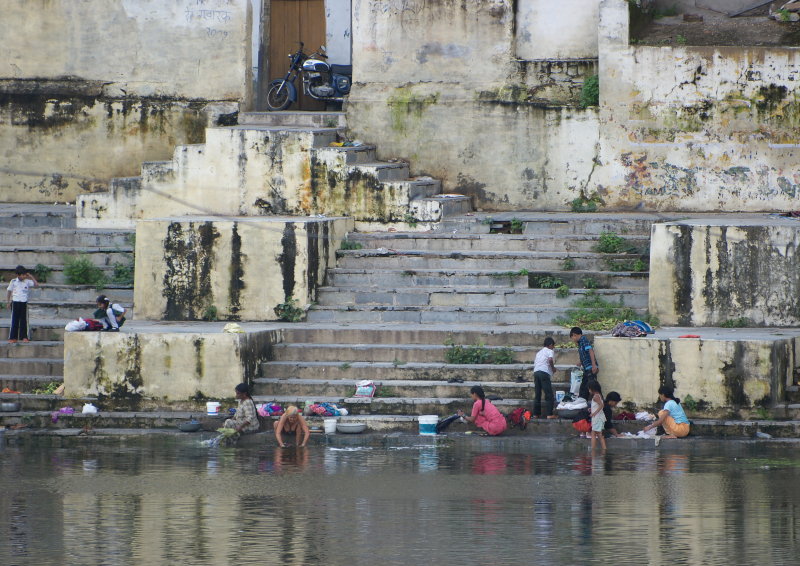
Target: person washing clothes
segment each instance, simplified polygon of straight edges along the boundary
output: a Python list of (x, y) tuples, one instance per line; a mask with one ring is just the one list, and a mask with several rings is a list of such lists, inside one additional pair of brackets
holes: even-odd
[(15, 270), (17, 276), (9, 282), (7, 289), (7, 305), (11, 312), (11, 323), (8, 341), (10, 343), (15, 343), (19, 340), (26, 342), (30, 342), (30, 331), (28, 315), (28, 304), (29, 292), (32, 287), (38, 286), (38, 282), (34, 276), (22, 265), (18, 265)]
[(237, 433), (243, 434), (255, 432), (259, 430), (259, 424), (256, 407), (251, 395), (249, 386), (245, 383), (240, 383), (235, 388), (235, 397), (238, 401), (238, 407), (233, 417), (229, 419), (225, 420), (223, 427), (235, 429)]
[(104, 295), (97, 296), (96, 303), (98, 308), (93, 316), (105, 325), (104, 331), (118, 331), (125, 321), (125, 317), (126, 309), (117, 303), (112, 303), (109, 298)]
[(466, 416), (462, 410), (458, 410), (458, 415), (481, 428), (487, 433), (492, 436), (499, 435), (507, 429), (508, 425), (506, 419), (492, 403), (486, 399), (484, 391), (481, 386), (477, 385), (470, 388), (470, 394), (473, 401), (474, 401), (472, 411), (470, 416)]
[(667, 386), (663, 386), (658, 389), (659, 398), (664, 404), (663, 408), (658, 414), (658, 419), (643, 428), (645, 431), (662, 426), (667, 434), (656, 437), (656, 445), (663, 439), (671, 439), (682, 438), (688, 435), (690, 431), (690, 424), (683, 409), (680, 404), (680, 399), (674, 396), (674, 388)]

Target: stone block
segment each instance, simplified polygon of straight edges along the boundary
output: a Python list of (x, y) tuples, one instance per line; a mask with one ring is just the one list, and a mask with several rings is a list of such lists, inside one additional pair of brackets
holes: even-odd
[[(680, 398), (690, 397), (710, 404), (709, 409), (735, 409), (770, 406), (783, 399), (786, 386), (791, 383), (796, 362), (795, 353), (800, 332), (777, 333), (763, 329), (750, 329), (747, 333), (715, 328), (673, 328), (658, 330), (656, 334), (645, 338), (618, 338), (598, 335), (593, 341), (601, 370), (599, 377), (605, 391), (617, 390), (625, 400), (641, 406), (652, 406), (658, 402), (658, 388), (663, 384), (672, 385)], [(699, 334), (701, 339), (678, 338), (685, 333)]]
[(800, 222), (794, 219), (764, 216), (752, 218), (727, 218), (680, 221), (654, 225), (651, 243), (651, 268), (649, 284), (649, 308), (665, 325), (698, 326), (712, 326), (743, 317), (753, 326), (800, 326), (800, 252)]
[(276, 320), (273, 308), (289, 297), (294, 297), (302, 308), (314, 300), (317, 286), (324, 280), (326, 268), (334, 266), (335, 252), (344, 236), (352, 227), (351, 220), (342, 218), (298, 218), (260, 217), (219, 219), (212, 217), (181, 217), (169, 219), (144, 220), (137, 223), (135, 293), (134, 297), (138, 318), (148, 320), (198, 320), (209, 314), (212, 308), (216, 309), (216, 318), (227, 320)]
[(232, 398), (235, 385), (254, 378), (271, 344), (277, 341), (275, 331), (252, 331), (240, 334), (223, 333), (221, 324), (211, 332), (187, 332), (178, 330), (154, 332), (145, 331), (112, 333), (96, 332), (66, 333), (64, 345), (64, 374), (65, 396), (70, 397), (102, 394), (122, 399), (138, 396), (156, 399), (185, 400), (199, 393), (212, 398)]

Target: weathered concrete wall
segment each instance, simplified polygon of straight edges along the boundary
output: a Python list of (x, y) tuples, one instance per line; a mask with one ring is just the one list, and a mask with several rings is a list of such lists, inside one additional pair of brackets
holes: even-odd
[(800, 221), (787, 218), (767, 217), (762, 219), (742, 220), (690, 220), (654, 225), (652, 230), (649, 299), (649, 311), (658, 316), (663, 324), (687, 326), (714, 326), (742, 317), (749, 319), (751, 325), (782, 326), (799, 326), (800, 319)]
[(600, 20), (601, 166), (593, 180), (609, 206), (673, 210), (712, 210), (745, 211), (790, 209), (796, 207), (799, 187), (800, 109), (795, 93), (800, 74), (800, 50), (791, 48), (679, 47), (629, 46), (628, 41), (628, 9), (625, 0), (603, 0)]
[(674, 336), (661, 338), (658, 331), (655, 336), (642, 339), (616, 338), (608, 336), (596, 337), (594, 342), (601, 371), (601, 382), (605, 391), (617, 390), (627, 400), (641, 406), (653, 406), (658, 400), (658, 388), (662, 385), (674, 386), (677, 397), (684, 398), (689, 394), (695, 401), (708, 403), (707, 410), (751, 408), (758, 406), (768, 407), (783, 400), (786, 385), (791, 382), (796, 361), (797, 337), (760, 337), (742, 336), (740, 340), (730, 337), (723, 339), (681, 339)]
[(597, 33), (600, 0), (516, 0), (516, 56), (521, 59), (533, 60), (544, 59), (575, 59), (598, 58)]
[(502, 210), (565, 208), (590, 177), (599, 134), (595, 111), (550, 106), (574, 102), (585, 74), (594, 72), (594, 62), (526, 62), (515, 59), (515, 3), (508, 0), (468, 3), (451, 0), (433, 3), (416, 0), (402, 2), (354, 0), (354, 89), (347, 105), (348, 125), (354, 137), (377, 144), (380, 157), (401, 157), (410, 161), (413, 173), (423, 173), (442, 179), (446, 190), (471, 195), (476, 206)]
[(210, 307), (216, 308), (216, 316), (222, 320), (276, 320), (273, 308), (292, 295), (302, 308), (315, 299), (316, 288), (324, 283), (325, 270), (335, 264), (335, 252), (348, 231), (352, 229), (352, 221), (348, 219), (239, 218), (224, 220), (213, 217), (191, 217), (185, 218), (148, 220), (137, 223), (136, 266), (134, 301), (137, 307), (137, 319), (154, 320), (198, 320), (208, 316)]
[(143, 164), (141, 181), (131, 179), (114, 181), (109, 193), (82, 195), (77, 202), (78, 226), (88, 228), (133, 227), (136, 219), (205, 214), (260, 216), (266, 214), (348, 216), (360, 221), (375, 222), (402, 221), (408, 212), (411, 200), (420, 193), (419, 186), (406, 179), (392, 180), (406, 175), (383, 171), (360, 163), (373, 160), (371, 148), (327, 147), (336, 137), (335, 130), (266, 130), (257, 126), (239, 126), (227, 128), (211, 128), (206, 131), (206, 144), (177, 146), (172, 161)]
[(4, 158), (0, 171), (0, 200), (34, 202), (73, 201), (78, 193), (103, 190), (112, 177), (137, 175), (142, 161), (168, 158), (176, 144), (202, 142), (205, 127), (216, 123), (220, 116), (237, 111), (239, 103), (246, 104), (250, 86), (250, 0), (84, 0), (14, 0), (4, 4), (0, 27), (5, 53), (0, 65), (0, 153)]
[(351, 0), (325, 0), (326, 24), (326, 49), (330, 63), (346, 65), (351, 63), (352, 39), (352, 11)]
[(170, 333), (112, 333), (88, 332), (66, 333), (65, 338), (64, 384), (66, 396), (105, 395), (122, 400), (139, 397), (170, 400), (185, 400), (198, 394), (213, 398), (231, 398), (236, 384), (253, 380), (276, 338), (272, 331), (250, 332), (239, 334), (223, 333), (220, 326), (217, 333), (174, 332)]

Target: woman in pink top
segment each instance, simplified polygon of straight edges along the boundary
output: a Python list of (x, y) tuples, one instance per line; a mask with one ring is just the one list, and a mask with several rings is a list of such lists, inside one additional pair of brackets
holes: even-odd
[[(491, 402), (486, 400), (484, 391), (482, 387), (476, 385), (471, 388), (470, 395), (474, 402), (471, 415), (463, 417), (469, 422), (472, 422), (492, 436), (500, 434), (507, 429), (507, 422), (505, 418)], [(459, 410), (458, 415), (464, 416), (463, 411)]]

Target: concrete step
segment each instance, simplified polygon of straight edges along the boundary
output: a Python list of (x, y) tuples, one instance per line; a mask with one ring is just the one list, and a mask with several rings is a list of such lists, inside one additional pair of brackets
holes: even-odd
[(41, 358), (63, 360), (64, 346), (62, 341), (32, 341), (28, 343), (19, 343), (11, 344), (6, 341), (7, 335), (2, 335), (0, 342), (0, 358), (9, 358), (13, 359), (26, 358)]
[[(435, 325), (401, 324), (403, 323), (381, 325), (367, 324), (350, 324), (346, 325), (317, 323), (296, 323), (282, 327), (280, 334), (284, 343), (347, 344), (408, 344), (439, 345), (449, 341), (455, 344), (476, 344), (481, 343), (490, 346), (524, 347), (542, 344), (545, 337), (553, 337), (557, 345), (563, 343), (569, 342), (569, 329), (559, 326), (525, 324), (521, 325), (489, 327), (477, 324), (456, 324), (452, 323)], [(584, 334), (591, 340), (595, 333), (587, 330)]]
[(342, 163), (346, 165), (365, 164), (377, 161), (375, 146), (365, 145), (355, 147), (335, 146), (312, 148), (312, 159), (320, 160), (329, 163)]
[(0, 228), (0, 246), (6, 247), (17, 246), (25, 247), (32, 246), (44, 246), (58, 248), (91, 247), (111, 248), (122, 247), (130, 248), (135, 231), (105, 230), (94, 229), (86, 230), (71, 228), (29, 228)]
[[(355, 362), (351, 363), (333, 362), (305, 362), (289, 361), (283, 362), (273, 361), (261, 363), (261, 375), (266, 378), (279, 379), (323, 379), (346, 380), (354, 383), (366, 379), (376, 381), (396, 380), (411, 381), (447, 381), (457, 378), (467, 381), (488, 382), (516, 382), (520, 379), (532, 381), (532, 364), (478, 365), (465, 365), (411, 362), (399, 365), (382, 362)], [(568, 381), (568, 374), (574, 365), (557, 365), (554, 380), (558, 382)]]
[[(540, 252), (536, 251), (518, 252), (494, 251), (447, 252), (416, 250), (390, 250), (383, 249), (337, 250), (337, 267), (380, 270), (389, 269), (449, 269), (513, 271), (525, 270), (530, 271), (562, 271), (567, 255), (563, 252)], [(634, 262), (642, 257), (636, 254), (603, 254), (584, 252), (569, 254), (576, 270), (603, 271), (609, 270), (609, 262), (620, 265), (624, 262)], [(649, 266), (645, 258), (645, 267)]]
[[(316, 402), (329, 402), (343, 405), (348, 411), (350, 415), (434, 415), (444, 416), (454, 414), (458, 409), (467, 410), (472, 406), (469, 398), (459, 397), (455, 398), (417, 397), (383, 398), (348, 398), (317, 396), (312, 398)], [(285, 406), (291, 404), (303, 404), (310, 398), (296, 395), (264, 395), (253, 397), (257, 403), (275, 402)], [(515, 407), (532, 405), (528, 399), (517, 399), (509, 398), (492, 402), (504, 413), (510, 413)]]
[(1, 204), (0, 209), (0, 228), (75, 228), (75, 207), (67, 205), (12, 204)]
[[(549, 306), (527, 307), (457, 307), (435, 306), (333, 306), (317, 305), (308, 310), (307, 322), (366, 323), (387, 323), (396, 322), (425, 324), (458, 323), (481, 324), (551, 324), (555, 318), (563, 316), (569, 307)], [(646, 308), (633, 309), (639, 315), (645, 315)]]
[(397, 194), (407, 193), (410, 200), (431, 197), (439, 193), (441, 189), (441, 181), (427, 177), (416, 177), (410, 179), (399, 181), (385, 183)]
[(599, 235), (604, 232), (613, 232), (621, 236), (639, 236), (649, 238), (652, 224), (656, 222), (664, 222), (687, 217), (685, 212), (665, 213), (596, 213), (534, 212), (519, 211), (499, 213), (475, 213), (474, 215), (451, 218), (441, 226), (441, 232), (451, 232), (455, 230), (461, 233), (487, 234), (504, 226), (508, 227), (513, 219), (522, 223), (523, 235), (556, 235), (560, 236), (585, 235)]
[[(443, 344), (394, 344), (376, 343), (354, 344), (280, 343), (272, 346), (272, 361), (322, 362), (403, 362), (443, 363), (446, 359), (445, 355), (450, 346)], [(510, 347), (514, 353), (514, 360), (519, 363), (531, 363), (541, 346), (541, 341), (539, 345), (519, 346)], [(578, 351), (574, 348), (558, 348), (554, 351), (556, 363), (563, 364), (576, 364), (578, 360)], [(498, 350), (507, 346), (486, 346), (490, 350)]]
[(12, 246), (0, 246), (0, 266), (6, 266), (22, 264), (31, 269), (37, 264), (43, 264), (51, 267), (63, 266), (72, 258), (76, 256), (86, 257), (96, 266), (113, 267), (114, 263), (129, 264), (132, 258), (133, 248), (129, 246), (109, 247), (93, 247), (85, 246), (79, 247), (14, 245)]
[(47, 283), (39, 285), (36, 289), (31, 291), (31, 296), (42, 302), (74, 302), (89, 303), (94, 306), (98, 295), (103, 294), (111, 298), (113, 302), (120, 303), (127, 306), (133, 303), (133, 288), (129, 286), (109, 285), (99, 290), (92, 286), (82, 285), (61, 285)]
[(365, 175), (371, 176), (379, 181), (384, 182), (400, 181), (407, 180), (409, 176), (409, 168), (407, 163), (403, 162), (373, 162), (371, 163), (361, 163), (353, 166), (353, 170), (358, 171)]
[(542, 276), (551, 276), (559, 279), (571, 288), (627, 289), (625, 288), (648, 289), (648, 272), (632, 272), (592, 271), (584, 270), (547, 272), (541, 271), (522, 272), (509, 270), (421, 268), (407, 269), (375, 269), (335, 267), (327, 271), (328, 285), (332, 287), (363, 287), (383, 289), (426, 287), (458, 287), (475, 286), (487, 288), (528, 288), (534, 284), (533, 279)]
[[(568, 237), (552, 235), (498, 234), (475, 234), (445, 233), (423, 234), (411, 232), (403, 233), (375, 232), (371, 233), (352, 233), (347, 237), (352, 241), (359, 242), (367, 249), (383, 248), (396, 250), (455, 251), (469, 252), (474, 251), (523, 251), (568, 252), (582, 253), (595, 251), (599, 239), (599, 235), (584, 235)], [(641, 236), (621, 236), (626, 240), (626, 245), (644, 250), (649, 249), (649, 237)]]
[(416, 199), (410, 202), (409, 207), (409, 212), (412, 217), (418, 221), (423, 222), (438, 222), (445, 218), (464, 214), (472, 211), (471, 198), (467, 196), (454, 194), (440, 194), (429, 197)]
[(7, 388), (22, 393), (32, 393), (35, 388), (43, 388), (49, 384), (55, 382), (62, 382), (62, 376), (44, 375), (6, 375), (0, 375), (0, 390)]
[[(47, 278), (47, 283), (54, 285), (67, 285), (63, 264), (49, 264), (38, 261), (29, 264), (25, 266), (33, 270), (36, 264), (41, 263), (52, 269)], [(14, 270), (18, 264), (14, 263), (8, 263), (6, 264), (0, 264), (0, 275), (6, 282), (15, 277)], [(109, 281), (113, 280), (115, 267), (114, 265), (97, 265)], [(130, 258), (120, 263), (127, 265), (130, 263)], [(38, 292), (37, 287), (31, 290), (32, 295)]]
[[(64, 326), (67, 321), (79, 318), (92, 318), (97, 307), (95, 301), (48, 301), (30, 300), (28, 303), (28, 314), (32, 321), (39, 319), (64, 319)], [(0, 319), (10, 320), (10, 310), (0, 311)], [(131, 318), (133, 310), (129, 308), (126, 317)], [(126, 303), (124, 306), (129, 307)]]
[[(32, 342), (49, 341), (63, 341), (65, 331), (64, 329), (66, 321), (62, 320), (44, 319), (38, 319), (32, 318), (30, 321)], [(0, 340), (6, 340), (8, 335), (8, 331), (10, 324), (10, 318), (0, 318)]]
[(64, 364), (63, 359), (37, 358), (0, 358), (0, 375), (15, 375), (28, 376), (33, 375), (62, 377)]
[(318, 148), (323, 147), (329, 147), (331, 142), (336, 142), (344, 132), (344, 128), (339, 127), (313, 126), (280, 126), (258, 125), (239, 125), (234, 126), (215, 128), (207, 128), (206, 133), (208, 139), (209, 135), (213, 136), (215, 131), (220, 130), (248, 130), (269, 133), (276, 136), (286, 136), (296, 132), (309, 133), (312, 137), (312, 147)]
[[(587, 293), (586, 289), (571, 289), (567, 297), (559, 298), (555, 289), (498, 289), (474, 287), (418, 287), (385, 289), (344, 287), (322, 287), (318, 289), (317, 300), (318, 305), (329, 306), (365, 305), (407, 306), (500, 307), (533, 306), (556, 306), (569, 307), (573, 301)], [(623, 299), (625, 305), (640, 308), (648, 308), (648, 294), (646, 289), (632, 289), (618, 290), (603, 289), (594, 291), (599, 296), (608, 301), (616, 303)]]
[[(450, 383), (443, 381), (403, 380), (373, 381), (377, 387), (375, 399), (396, 398), (454, 398), (469, 399), (469, 391), (472, 386), (481, 385), (487, 395), (518, 399), (532, 399), (534, 395), (534, 383), (489, 382), (467, 381), (460, 383)], [(314, 399), (321, 397), (351, 398), (357, 388), (352, 380), (295, 379), (256, 378), (254, 382), (254, 396), (294, 395)], [(558, 387), (569, 386), (565, 382)]]
[(279, 111), (275, 112), (240, 112), (239, 117), (239, 125), (254, 125), (278, 127), (284, 126), (295, 127), (333, 127), (342, 128), (346, 127), (346, 116), (344, 112), (312, 111)]

